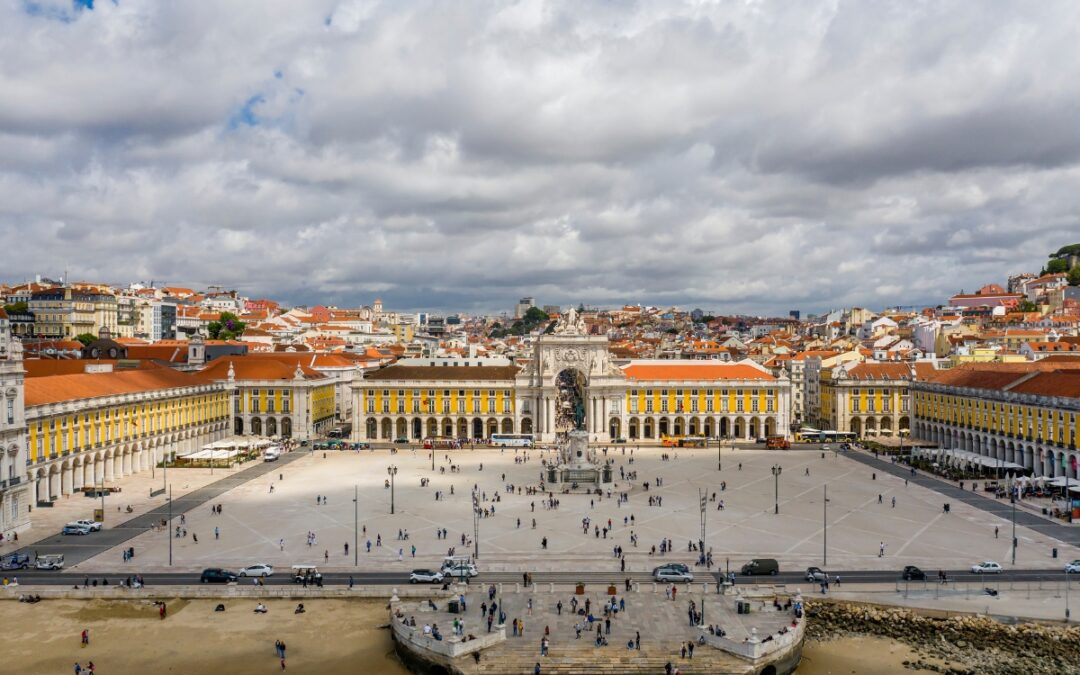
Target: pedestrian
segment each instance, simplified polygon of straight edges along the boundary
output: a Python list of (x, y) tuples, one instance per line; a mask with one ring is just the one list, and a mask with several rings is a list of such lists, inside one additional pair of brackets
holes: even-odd
[(999, 527), (995, 525), (994, 530), (995, 539), (998, 539), (999, 535)]
[(324, 550), (324, 562), (328, 562), (329, 555), (328, 554), (328, 550)]
[(694, 649), (694, 644), (693, 642), (689, 642), (687, 643), (689, 659), (691, 659), (692, 661)]
[(895, 496), (891, 498), (891, 507), (894, 508), (895, 508), (896, 504), (896, 500)]
[(283, 657), (282, 650), (282, 644), (281, 640), (275, 640), (275, 650), (276, 654), (279, 659)]
[(561, 612), (563, 605), (561, 601), (562, 600), (559, 600), (556, 605), (557, 613), (558, 616), (561, 616)]
[(215, 526), (214, 530), (215, 540), (219, 539), (219, 533), (220, 535), (219, 527)]
[(75, 675), (81, 675), (82, 669), (82, 667), (80, 663), (76, 662), (74, 665), (74, 671)]
[(640, 631), (635, 631), (635, 649), (639, 651), (640, 651)]
[(81, 644), (85, 646), (89, 646), (89, 634), (88, 629), (84, 629), (81, 634)]
[(198, 543), (197, 534), (196, 535), (193, 531), (192, 535), (194, 544), (195, 543), (196, 545)]
[(885, 548), (886, 544), (882, 541), (879, 545), (879, 558), (884, 556)]

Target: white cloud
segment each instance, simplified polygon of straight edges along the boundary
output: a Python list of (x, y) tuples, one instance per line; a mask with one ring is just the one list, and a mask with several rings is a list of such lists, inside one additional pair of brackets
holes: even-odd
[(677, 302), (728, 311), (774, 311), (929, 301), (1042, 264), (1048, 252), (1077, 238), (1080, 81), (1074, 31), (1080, 7), (1070, 2), (973, 4), (662, 2), (293, 2), (167, 3), (122, 0), (64, 16), (9, 1), (0, 9), (0, 236), (18, 247), (2, 261), (5, 281), (70, 269), (72, 276), (120, 281), (155, 278), (194, 284), (219, 282), (290, 301), (365, 302), (376, 291), (392, 306), (502, 309), (523, 294), (548, 302)]

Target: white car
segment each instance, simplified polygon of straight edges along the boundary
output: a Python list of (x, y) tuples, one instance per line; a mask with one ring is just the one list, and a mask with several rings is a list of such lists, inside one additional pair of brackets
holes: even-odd
[(1067, 574), (1080, 573), (1080, 560), (1074, 560), (1065, 566), (1064, 570)]
[(269, 564), (256, 564), (240, 569), (238, 572), (238, 576), (243, 577), (268, 577), (273, 575), (273, 567)]
[(90, 529), (90, 531), (94, 532), (102, 530), (103, 523), (97, 521), (86, 519), (72, 521), (76, 524), (83, 525)]
[(991, 573), (998, 574), (1004, 570), (1001, 565), (992, 561), (986, 561), (973, 565), (971, 568), (971, 572), (975, 574)]
[(440, 583), (443, 581), (444, 577), (443, 573), (425, 569), (418, 569), (412, 571), (410, 575), (410, 583)]

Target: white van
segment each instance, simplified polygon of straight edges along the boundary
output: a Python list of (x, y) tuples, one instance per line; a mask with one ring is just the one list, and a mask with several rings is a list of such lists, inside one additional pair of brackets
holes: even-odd
[(277, 447), (272, 447), (267, 449), (264, 453), (264, 461), (269, 462), (278, 460), (280, 456), (280, 451)]

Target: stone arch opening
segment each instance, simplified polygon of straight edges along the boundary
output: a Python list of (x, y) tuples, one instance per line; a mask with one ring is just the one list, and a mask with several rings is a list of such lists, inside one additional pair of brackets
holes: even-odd
[(660, 436), (666, 436), (670, 434), (670, 420), (666, 417), (661, 417), (659, 421), (659, 432)]
[(233, 430), (235, 435), (244, 435), (244, 422), (242, 417), (235, 417)]
[(506, 434), (513, 434), (513, 420), (508, 418), (504, 418), (501, 424), (501, 433)]
[(252, 434), (258, 436), (262, 436), (262, 422), (261, 418), (255, 417), (251, 419), (251, 426)]
[(522, 419), (521, 426), (521, 434), (533, 434), (533, 423), (531, 418), (526, 417)]
[(612, 417), (609, 421), (609, 435), (613, 440), (621, 437), (621, 422), (618, 418)]
[(423, 422), (418, 418), (413, 420), (412, 425), (412, 437), (415, 439), (421, 439), (423, 435), (422, 430)]
[(555, 416), (555, 431), (563, 433), (575, 430), (585, 430), (587, 426), (586, 405), (586, 395), (587, 381), (585, 375), (575, 368), (567, 368), (558, 373), (555, 380), (557, 392)]
[(268, 436), (277, 436), (277, 420), (273, 417), (268, 417), (266, 427)]

